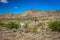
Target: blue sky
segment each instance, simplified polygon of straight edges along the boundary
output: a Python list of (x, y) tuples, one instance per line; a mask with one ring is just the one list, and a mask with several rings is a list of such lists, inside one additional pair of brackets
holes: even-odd
[(39, 10), (60, 10), (60, 0), (0, 0), (0, 14), (7, 12), (17, 13), (16, 14), (32, 9)]

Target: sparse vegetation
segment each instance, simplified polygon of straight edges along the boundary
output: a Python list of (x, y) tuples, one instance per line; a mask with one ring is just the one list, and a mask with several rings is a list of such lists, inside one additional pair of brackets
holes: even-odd
[(38, 27), (33, 27), (32, 30), (36, 32), (37, 32)]
[[(42, 11), (31, 10), (29, 11), (27, 11), (21, 14), (4, 14), (0, 16), (0, 39), (3, 40), (60, 40), (60, 35), (59, 37), (60, 33), (60, 32), (56, 32), (56, 31), (60, 31), (60, 21), (53, 21), (56, 20), (60, 20), (60, 12), (56, 11), (58, 12), (54, 11), (45, 11), (47, 12), (44, 11), (40, 12)], [(53, 31), (50, 31), (51, 28)], [(51, 22), (52, 21), (54, 22)]]
[(28, 29), (29, 28), (27, 24), (23, 27), (26, 29)]
[(38, 27), (31, 27), (26, 24), (24, 27), (28, 32), (28, 30), (31, 31), (36, 31), (37, 32)]
[(19, 25), (20, 24), (13, 22), (11, 22), (7, 24), (7, 27), (11, 29), (16, 28), (14, 29), (18, 29)]
[(18, 29), (19, 25), (19, 23), (10, 21), (6, 22), (5, 20), (5, 22), (3, 21), (1, 22), (0, 20), (0, 26), (9, 28), (10, 29), (14, 29), (12, 28)]

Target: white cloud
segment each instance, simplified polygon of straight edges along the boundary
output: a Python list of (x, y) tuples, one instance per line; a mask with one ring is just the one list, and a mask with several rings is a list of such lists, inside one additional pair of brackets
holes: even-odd
[(0, 2), (4, 3), (8, 3), (8, 1), (6, 0), (0, 0)]

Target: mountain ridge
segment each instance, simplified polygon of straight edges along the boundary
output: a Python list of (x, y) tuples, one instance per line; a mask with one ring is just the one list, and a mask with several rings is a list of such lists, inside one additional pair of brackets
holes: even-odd
[(11, 14), (7, 13), (9, 14), (4, 14), (0, 15), (0, 18), (7, 18), (8, 17), (13, 18), (26, 17), (35, 17), (48, 16), (60, 16), (60, 10), (54, 11), (45, 11), (33, 10), (28, 10), (28, 11), (20, 13), (21, 14)]

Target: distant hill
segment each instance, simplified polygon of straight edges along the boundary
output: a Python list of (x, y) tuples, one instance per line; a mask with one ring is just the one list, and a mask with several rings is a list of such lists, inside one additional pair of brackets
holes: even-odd
[(18, 14), (11, 14), (7, 13), (9, 14), (4, 14), (0, 15), (0, 18), (15, 18), (28, 17), (43, 17), (48, 16), (46, 17), (51, 16), (55, 16), (53, 17), (58, 16), (60, 17), (60, 10), (54, 11), (50, 10), (52, 11), (44, 11), (32, 10), (28, 10), (28, 11)]

